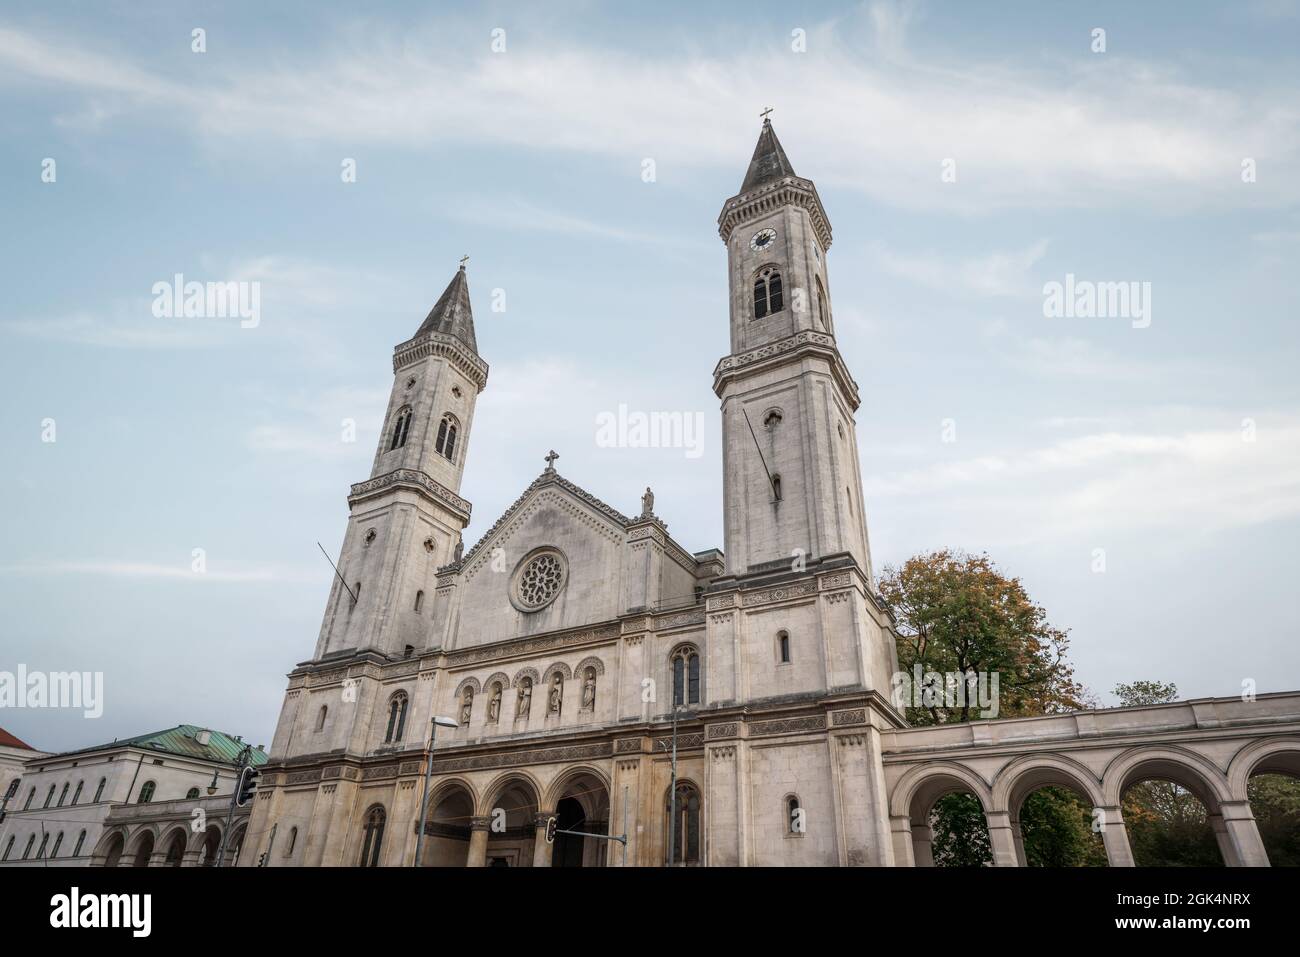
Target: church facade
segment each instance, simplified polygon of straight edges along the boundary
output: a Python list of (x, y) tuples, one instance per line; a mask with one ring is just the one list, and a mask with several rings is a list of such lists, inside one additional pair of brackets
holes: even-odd
[[(1023, 863), (1014, 802), (1044, 783), (1070, 786), (1101, 808), (1111, 863), (1130, 863), (1114, 788), (1152, 769), (1194, 782), (1218, 818), (1228, 863), (1261, 863), (1243, 781), (1263, 769), (1300, 768), (1300, 695), (1260, 696), (1263, 708), (1226, 702), (1166, 713), (1157, 708), (910, 730), (889, 696), (897, 661), (890, 616), (874, 589), (855, 426), (859, 390), (837, 346), (826, 261), (832, 230), (813, 181), (797, 176), (767, 119), (739, 192), (723, 205), (718, 228), (728, 254), (730, 351), (713, 369), (723, 420), (725, 549), (691, 553), (674, 540), (647, 492), (636, 514), (624, 514), (560, 474), (555, 457), (473, 548), (460, 542), (471, 513), (461, 488), (477, 397), (487, 385), (488, 366), (478, 354), (464, 264), (413, 337), (395, 348), (391, 400), (369, 478), (351, 487), (347, 529), (315, 650), (292, 674), (249, 826), (244, 864), (334, 866), (882, 865), (928, 863), (928, 812), (939, 795), (973, 789), (984, 803), (997, 863)], [(1237, 795), (1228, 779), (1230, 764), (1254, 749)], [(428, 750), (433, 719), (445, 721)], [(1015, 735), (986, 730), (1015, 724)]]

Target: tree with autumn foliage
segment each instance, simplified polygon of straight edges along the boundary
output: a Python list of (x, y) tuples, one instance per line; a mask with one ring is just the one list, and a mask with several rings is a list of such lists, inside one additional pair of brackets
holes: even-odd
[[(918, 663), (924, 672), (998, 674), (998, 717), (1021, 717), (1081, 710), (1085, 691), (1073, 678), (1073, 668), (1067, 660), (1068, 631), (1050, 625), (1045, 610), (1030, 599), (1019, 579), (1003, 574), (989, 557), (944, 549), (911, 558), (900, 567), (885, 566), (879, 588), (896, 624), (900, 669), (910, 674)], [(907, 707), (905, 716), (913, 726), (969, 721), (978, 707), (968, 699), (958, 707)]]

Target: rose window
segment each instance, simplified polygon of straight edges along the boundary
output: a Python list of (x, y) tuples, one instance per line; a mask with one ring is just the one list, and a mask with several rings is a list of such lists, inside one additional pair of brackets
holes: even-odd
[(550, 602), (558, 593), (564, 582), (564, 567), (559, 555), (552, 553), (543, 553), (530, 560), (523, 568), (518, 579), (517, 590), (519, 601), (528, 608), (539, 608)]

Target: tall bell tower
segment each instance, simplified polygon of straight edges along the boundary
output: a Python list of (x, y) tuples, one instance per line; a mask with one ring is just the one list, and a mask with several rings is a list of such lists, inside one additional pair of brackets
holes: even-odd
[(373, 649), (390, 656), (404, 654), (408, 647), (418, 650), (426, 643), (437, 569), (455, 558), (462, 530), (469, 524), (471, 504), (459, 495), (477, 396), (486, 385), (488, 365), (478, 356), (464, 261), (413, 337), (395, 347), (393, 362), (394, 381), (369, 480), (353, 485), (348, 499), (350, 514), (336, 575), (326, 608), (315, 657), (347, 650)]
[(857, 387), (836, 346), (827, 265), (832, 230), (813, 181), (797, 176), (769, 121), (766, 117), (739, 193), (726, 201), (719, 217), (719, 233), (728, 250), (731, 351), (714, 369), (714, 388), (722, 403), (724, 443), (724, 514), (727, 573), (738, 576), (792, 562), (850, 555), (870, 581), (871, 571), (854, 418), (860, 402)]

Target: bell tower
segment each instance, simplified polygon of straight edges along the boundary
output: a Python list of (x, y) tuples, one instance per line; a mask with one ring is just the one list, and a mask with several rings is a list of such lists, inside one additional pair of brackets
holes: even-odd
[(458, 551), (461, 532), (469, 524), (471, 505), (459, 495), (477, 396), (486, 385), (488, 368), (477, 352), (464, 261), (413, 337), (394, 348), (393, 385), (369, 480), (353, 485), (348, 499), (350, 514), (337, 569), (324, 617), (315, 658), (347, 649), (374, 649), (391, 656), (425, 646), (438, 567), (452, 562)]
[(832, 230), (813, 181), (797, 176), (766, 115), (739, 193), (726, 201), (719, 217), (719, 233), (728, 250), (731, 353), (714, 368), (714, 389), (723, 404), (725, 547), (728, 574), (738, 576), (803, 559), (810, 561), (836, 555), (850, 555), (869, 579), (871, 572), (853, 417), (860, 404), (858, 389), (836, 346), (827, 265)]

